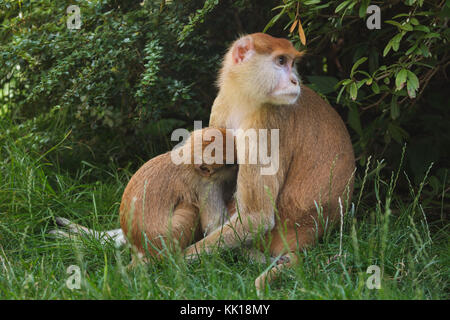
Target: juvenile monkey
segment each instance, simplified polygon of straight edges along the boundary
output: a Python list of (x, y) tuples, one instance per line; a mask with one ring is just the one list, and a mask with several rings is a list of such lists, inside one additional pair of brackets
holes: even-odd
[[(191, 158), (190, 164), (174, 164), (171, 158), (170, 152), (158, 156), (145, 163), (133, 176), (124, 191), (120, 208), (120, 221), (123, 232), (130, 242), (142, 252), (147, 251), (154, 256), (163, 248), (162, 240), (168, 245), (177, 243), (181, 249), (186, 248), (192, 241), (217, 228), (227, 220), (228, 216), (226, 203), (231, 199), (236, 179), (237, 165), (226, 165), (226, 131), (210, 128), (201, 130), (194, 131), (189, 139), (181, 148), (180, 152), (189, 154)], [(207, 164), (204, 159), (195, 164), (195, 156), (194, 143), (196, 135), (200, 135), (200, 150), (203, 156), (205, 149), (215, 140), (215, 136), (209, 141), (202, 137), (215, 129), (222, 139), (224, 148), (218, 152), (223, 152), (223, 162)], [(234, 150), (232, 150), (232, 161), (234, 164)], [(211, 156), (215, 156), (215, 149)], [(196, 228), (200, 222), (200, 229)]]
[[(237, 170), (237, 165), (227, 165), (226, 162), (236, 163), (234, 145), (228, 147), (225, 129), (206, 128), (194, 131), (184, 145), (179, 148), (156, 157), (148, 161), (133, 175), (124, 191), (120, 207), (120, 217), (121, 229), (98, 232), (73, 223), (65, 218), (55, 218), (58, 224), (69, 228), (72, 233), (85, 234), (90, 234), (100, 239), (109, 236), (119, 245), (129, 242), (142, 254), (148, 253), (154, 256), (158, 256), (163, 248), (163, 242), (168, 249), (177, 246), (183, 249), (196, 240), (223, 224), (228, 218), (227, 205), (230, 201), (235, 187)], [(175, 164), (171, 158), (171, 152), (178, 152), (190, 158), (188, 164)], [(66, 237), (71, 236), (60, 230), (55, 230), (51, 233)], [(223, 153), (221, 157), (216, 157), (216, 151)], [(217, 148), (212, 146), (213, 142), (218, 142)], [(220, 158), (224, 159), (218, 163), (213, 161)], [(210, 154), (204, 152), (210, 146)], [(195, 150), (197, 142), (199, 147)], [(200, 157), (200, 161), (194, 161)]]
[(315, 243), (316, 238), (323, 234), (324, 224), (336, 221), (339, 216), (339, 197), (349, 202), (353, 188), (354, 154), (349, 135), (343, 122), (335, 110), (317, 94), (307, 87), (302, 86), (294, 64), (302, 55), (288, 40), (272, 37), (266, 34), (256, 33), (242, 37), (233, 43), (224, 58), (218, 81), (219, 92), (214, 102), (210, 118), (210, 126), (233, 129), (271, 129), (279, 129), (279, 169), (274, 175), (261, 175), (262, 164), (240, 164), (237, 180), (236, 201), (238, 213), (233, 215), (229, 221), (186, 250), (187, 258), (195, 258), (197, 253), (208, 251), (219, 243), (227, 247), (235, 247), (241, 244), (243, 238), (247, 243), (256, 240), (257, 226), (265, 236), (264, 243), (273, 257), (281, 256), (276, 266), (258, 277), (254, 282), (258, 293), (262, 290), (267, 280), (274, 278), (280, 270), (297, 262), (295, 252)]

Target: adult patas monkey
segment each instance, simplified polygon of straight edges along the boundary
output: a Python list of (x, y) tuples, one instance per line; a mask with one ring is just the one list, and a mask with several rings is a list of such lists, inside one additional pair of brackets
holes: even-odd
[(288, 40), (272, 37), (266, 34), (258, 33), (242, 37), (234, 42), (225, 56), (218, 80), (219, 92), (214, 102), (210, 118), (210, 126), (234, 129), (279, 129), (279, 170), (273, 175), (261, 175), (262, 164), (240, 164), (237, 181), (236, 202), (238, 213), (234, 214), (227, 223), (187, 249), (185, 254), (194, 259), (197, 253), (211, 250), (217, 243), (228, 247), (234, 247), (257, 238), (257, 226), (265, 235), (265, 243), (272, 257), (281, 256), (274, 268), (255, 279), (256, 291), (263, 289), (265, 282), (276, 276), (279, 270), (296, 262), (296, 251), (314, 243), (324, 232), (324, 221), (329, 224), (339, 218), (339, 196), (348, 201), (353, 188), (354, 155), (349, 135), (342, 120), (330, 105), (309, 88), (301, 85), (293, 63), (302, 56)]

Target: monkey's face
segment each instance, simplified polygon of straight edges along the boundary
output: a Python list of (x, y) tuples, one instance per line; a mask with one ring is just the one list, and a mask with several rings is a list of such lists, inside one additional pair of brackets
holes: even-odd
[(276, 53), (269, 56), (272, 63), (267, 65), (271, 66), (273, 77), (273, 81), (274, 85), (269, 92), (268, 97), (268, 102), (274, 104), (280, 105), (287, 104), (292, 104), (296, 102), (300, 94), (300, 90), (299, 77), (296, 71), (295, 63), (293, 58), (285, 54), (276, 54)]
[(231, 63), (230, 70), (242, 93), (256, 102), (261, 104), (288, 105), (296, 102), (300, 94), (300, 83), (295, 64), (296, 60), (300, 58), (302, 54), (295, 49), (290, 42), (284, 39), (279, 39), (271, 37), (267, 35), (259, 35), (254, 39), (250, 36), (239, 39), (234, 45), (231, 52)]

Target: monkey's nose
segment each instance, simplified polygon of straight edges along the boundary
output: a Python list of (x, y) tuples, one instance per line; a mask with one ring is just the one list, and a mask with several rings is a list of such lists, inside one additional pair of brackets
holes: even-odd
[(296, 79), (292, 78), (291, 79), (291, 83), (295, 85), (299, 84), (298, 83), (298, 81)]

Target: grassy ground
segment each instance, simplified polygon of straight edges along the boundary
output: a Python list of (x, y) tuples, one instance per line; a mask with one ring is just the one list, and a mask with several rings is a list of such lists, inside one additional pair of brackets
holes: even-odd
[[(69, 176), (39, 153), (30, 152), (28, 146), (8, 137), (4, 127), (1, 138), (0, 165), (0, 299), (257, 299), (253, 285), (254, 280), (269, 264), (251, 263), (246, 255), (238, 250), (215, 252), (192, 264), (186, 264), (178, 254), (165, 261), (139, 267), (131, 271), (126, 268), (130, 260), (129, 249), (117, 249), (111, 244), (103, 247), (95, 238), (76, 241), (55, 239), (46, 233), (55, 227), (54, 216), (61, 216), (98, 230), (119, 228), (118, 211), (121, 194), (130, 176), (126, 171), (112, 168), (106, 172), (82, 162), (76, 175)], [(371, 164), (362, 179), (358, 179), (353, 208), (349, 208), (342, 225), (328, 232), (318, 245), (305, 252), (299, 252), (300, 265), (287, 271), (267, 289), (264, 297), (268, 299), (449, 299), (449, 227), (442, 221), (426, 222), (428, 206), (422, 206), (421, 197), (422, 185), (410, 186), (410, 197), (399, 196), (395, 188), (401, 169), (391, 174), (383, 171), (383, 164)], [(82, 276), (81, 289), (70, 290), (65, 283), (71, 275), (66, 272), (70, 265), (79, 266)], [(372, 265), (380, 266), (382, 272), (380, 289), (369, 289), (365, 283), (371, 275), (365, 272)], [(100, 181), (87, 183), (85, 177), (93, 174), (105, 177)]]

